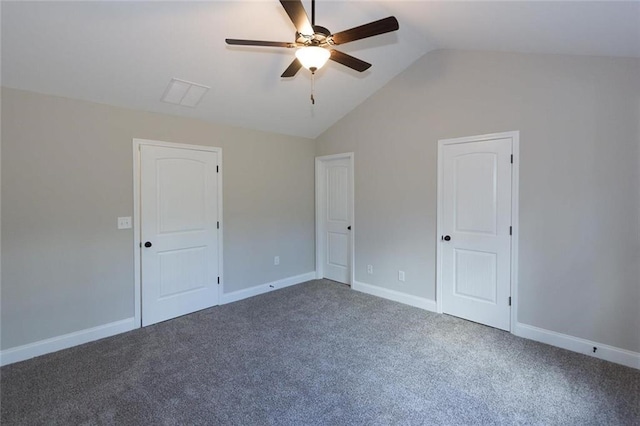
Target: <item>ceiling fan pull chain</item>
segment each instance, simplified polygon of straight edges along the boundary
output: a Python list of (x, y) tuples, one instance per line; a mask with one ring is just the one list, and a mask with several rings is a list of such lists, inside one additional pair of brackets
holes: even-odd
[(315, 83), (314, 85), (315, 79), (315, 73), (312, 72), (311, 77), (311, 93), (310, 97), (312, 105), (315, 105), (314, 93)]

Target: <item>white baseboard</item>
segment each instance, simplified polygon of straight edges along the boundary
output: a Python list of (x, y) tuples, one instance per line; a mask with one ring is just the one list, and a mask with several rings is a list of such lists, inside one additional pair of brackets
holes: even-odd
[[(0, 366), (7, 365), (57, 351), (129, 331), (137, 328), (134, 317), (130, 318), (59, 336), (0, 351)], [(219, 304), (225, 304), (293, 285), (312, 280), (316, 278), (316, 271), (307, 273), (252, 287), (223, 295)]]
[(25, 360), (49, 353), (72, 347), (132, 330), (136, 327), (134, 317), (122, 320), (59, 336), (0, 351), (0, 366), (6, 365)]
[[(513, 334), (522, 337), (565, 349), (634, 368), (640, 369), (640, 353), (635, 352), (568, 335), (517, 322)], [(597, 350), (594, 354), (593, 350), (594, 346)]]
[(436, 302), (432, 300), (380, 287), (353, 280), (352, 289), (357, 291), (394, 301), (412, 306), (430, 311), (437, 312)]
[(316, 279), (316, 272), (312, 271), (307, 273), (282, 279), (248, 288), (224, 294), (221, 296), (220, 305), (230, 303), (265, 293), (278, 289), (302, 283), (308, 281)]

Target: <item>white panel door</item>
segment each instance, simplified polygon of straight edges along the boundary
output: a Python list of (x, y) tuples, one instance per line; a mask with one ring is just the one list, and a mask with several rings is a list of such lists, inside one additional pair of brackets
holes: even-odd
[(441, 243), (442, 304), (443, 312), (508, 331), (510, 326), (511, 238), (511, 162), (512, 144), (510, 138), (499, 139), (464, 143), (446, 144), (442, 146), (442, 194)]
[(323, 267), (324, 277), (341, 283), (350, 284), (350, 255), (351, 203), (351, 164), (349, 159), (337, 159), (324, 162), (324, 186), (323, 227), (324, 262)]
[(213, 306), (218, 304), (218, 195), (217, 152), (142, 145), (140, 169), (141, 215), (141, 243), (142, 321), (143, 326), (152, 324)]

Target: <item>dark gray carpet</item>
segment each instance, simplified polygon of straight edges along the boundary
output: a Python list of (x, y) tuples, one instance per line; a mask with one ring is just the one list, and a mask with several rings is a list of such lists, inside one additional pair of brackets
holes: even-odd
[(444, 315), (439, 315), (364, 294), (327, 281), (314, 281), (220, 307), (216, 307), (160, 324), (1, 368), (1, 424), (116, 424), (120, 425), (253, 424), (307, 425), (312, 424), (439, 424), (640, 425), (640, 371), (519, 338), (507, 333)]

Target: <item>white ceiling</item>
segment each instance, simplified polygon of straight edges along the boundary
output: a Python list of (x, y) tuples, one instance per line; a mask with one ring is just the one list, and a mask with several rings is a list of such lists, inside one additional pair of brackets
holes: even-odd
[[(316, 74), (316, 106), (311, 106), (309, 96), (311, 83), (309, 73), (302, 71), (293, 79), (281, 79), (280, 75), (294, 58), (293, 49), (230, 47), (223, 42), (226, 37), (280, 41), (293, 41), (295, 29), (277, 0), (237, 1), (206, 2), (2, 2), (2, 85), (15, 88), (143, 110), (197, 118), (213, 122), (300, 136), (316, 137), (424, 54), (438, 48), (589, 55), (640, 57), (640, 1), (620, 2), (532, 2), (376, 1), (316, 1), (316, 22), (336, 32), (393, 14), (399, 19), (400, 31), (339, 46), (343, 51), (373, 64), (371, 69), (361, 74), (331, 62)], [(160, 99), (172, 76), (212, 87), (197, 109), (163, 103)], [(310, 0), (304, 0), (305, 7), (310, 11)]]

